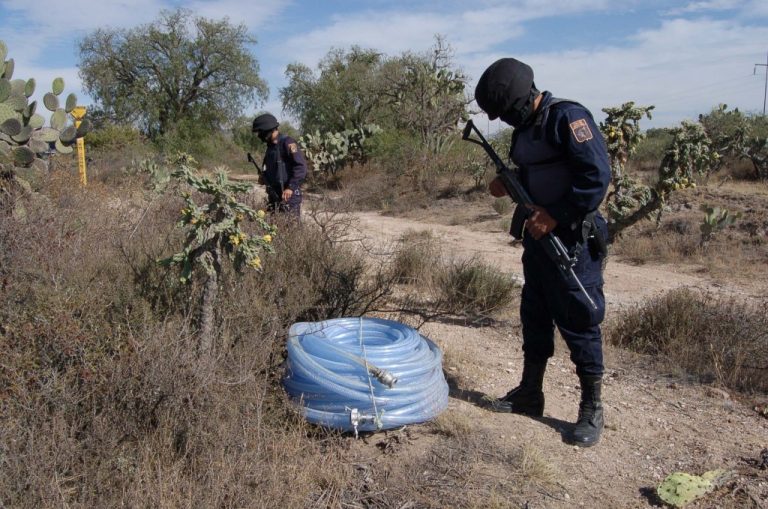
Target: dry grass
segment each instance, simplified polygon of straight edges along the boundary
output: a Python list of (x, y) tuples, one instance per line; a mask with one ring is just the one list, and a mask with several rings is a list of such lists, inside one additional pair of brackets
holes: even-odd
[(430, 427), (433, 431), (450, 439), (460, 439), (472, 433), (474, 426), (473, 421), (466, 415), (462, 413), (449, 410), (440, 415), (430, 423)]
[(71, 172), (56, 172), (39, 180), (39, 194), (31, 195), (0, 222), (0, 294), (5, 304), (0, 311), (0, 347), (3, 351), (0, 387), (0, 505), (10, 507), (98, 507), (143, 504), (154, 507), (293, 507), (337, 505), (353, 474), (337, 453), (340, 436), (309, 428), (286, 407), (279, 381), (286, 326), (301, 318), (360, 312), (387, 291), (371, 274), (357, 278), (361, 256), (333, 244), (316, 229), (282, 225), (275, 243), (279, 254), (265, 259), (264, 273), (224, 274), (214, 357), (205, 363), (194, 354), (195, 334), (194, 306), (200, 289), (180, 285), (174, 274), (154, 262), (178, 248), (182, 234), (175, 228), (180, 202), (176, 197), (147, 195), (139, 181), (115, 189), (97, 180), (82, 190)]
[(456, 314), (472, 317), (487, 317), (494, 313), (502, 310), (513, 303), (518, 292), (518, 286), (513, 278), (494, 267), (474, 258), (454, 261), (443, 268), (437, 279), (437, 294), (444, 307)]
[(765, 372), (768, 367), (768, 306), (744, 302), (731, 298), (720, 298), (686, 289), (669, 291), (662, 298), (653, 300), (624, 311), (608, 328), (606, 339), (612, 344), (639, 352), (651, 355), (665, 366), (675, 368), (694, 375), (703, 381), (746, 392), (768, 392), (768, 377)]
[[(624, 233), (612, 246), (612, 252), (623, 260), (635, 263), (662, 263), (691, 266), (720, 280), (747, 282), (761, 278), (768, 266), (768, 187), (763, 184), (728, 181), (693, 190), (688, 190), (673, 194), (668, 210), (664, 212), (660, 226), (651, 221), (639, 223)], [(711, 241), (703, 243), (700, 228), (705, 215), (699, 208), (704, 204), (720, 207), (741, 215), (733, 225), (715, 233)]]
[[(289, 409), (280, 384), (285, 329), (294, 321), (357, 314), (387, 303), (395, 281), (388, 260), (373, 264), (348, 241), (348, 228), (334, 222), (333, 214), (297, 225), (282, 221), (274, 242), (277, 254), (264, 257), (264, 271), (239, 274), (225, 269), (219, 304), (214, 356), (204, 361), (195, 355), (196, 333), (195, 309), (201, 281), (185, 286), (155, 261), (178, 249), (184, 233), (175, 227), (182, 201), (173, 195), (148, 192), (143, 177), (96, 179), (85, 190), (76, 186), (76, 172), (66, 171), (38, 177), (37, 190), (0, 223), (0, 294), (5, 304), (0, 311), (0, 410), (0, 505), (11, 507), (99, 507), (144, 505), (154, 507), (399, 507), (410, 501), (421, 507), (511, 507), (509, 493), (520, 484), (520, 450), (496, 450), (463, 414), (446, 413), (432, 428), (422, 428), (432, 444), (423, 456), (404, 447), (385, 469), (386, 460), (358, 455), (350, 438), (307, 425)], [(405, 442), (406, 432), (387, 434)], [(388, 459), (393, 448), (386, 446), (381, 454)]]
[(411, 284), (429, 287), (432, 283), (435, 275), (434, 269), (441, 263), (441, 254), (438, 240), (431, 231), (420, 231), (408, 230), (400, 238), (391, 263), (391, 269), (396, 281), (402, 284)]

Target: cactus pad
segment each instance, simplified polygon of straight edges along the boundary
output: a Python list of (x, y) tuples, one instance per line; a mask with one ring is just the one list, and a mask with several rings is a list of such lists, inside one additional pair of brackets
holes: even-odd
[(10, 95), (12, 88), (10, 82), (6, 79), (2, 78), (0, 81), (0, 102), (4, 102)]
[(35, 87), (36, 83), (34, 78), (30, 78), (26, 83), (24, 89), (24, 95), (28, 98), (32, 96), (35, 90)]
[(53, 143), (58, 139), (59, 135), (59, 131), (49, 127), (44, 127), (35, 132), (33, 137), (47, 143)]
[(676, 472), (667, 476), (657, 489), (657, 493), (662, 500), (673, 507), (682, 507), (716, 489), (728, 475), (727, 471), (719, 469), (707, 472), (701, 476), (697, 476), (682, 472)]
[(6, 58), (8, 49), (7, 50), (7, 46), (1, 39), (0, 42), (0, 62), (4, 62), (5, 58)]
[(74, 126), (70, 125), (62, 131), (59, 138), (63, 145), (71, 145), (76, 139), (77, 135), (77, 131)]
[(17, 134), (10, 137), (12, 140), (20, 144), (24, 144), (30, 139), (32, 132), (32, 127), (28, 126), (23, 126)]
[(0, 124), (0, 132), (1, 132), (9, 136), (15, 136), (19, 134), (22, 128), (22, 124), (18, 119), (14, 118), (9, 118)]
[(34, 161), (35, 157), (34, 152), (25, 146), (21, 146), (16, 148), (13, 152), (14, 161), (17, 166), (26, 166), (30, 164)]
[(51, 119), (51, 127), (58, 130), (63, 130), (66, 125), (67, 119), (65, 111), (63, 109), (59, 108), (52, 114)]
[(15, 79), (10, 81), (12, 89), (12, 93), (18, 94), (20, 95), (24, 95), (25, 90), (26, 86), (26, 82), (23, 80), (19, 79)]
[(5, 62), (4, 67), (1, 77), (9, 80), (12, 78), (15, 66), (14, 60), (10, 59)]
[(32, 101), (32, 102), (28, 104), (26, 108), (23, 110), (22, 115), (27, 119), (28, 119), (34, 116), (36, 111), (37, 101)]
[(37, 154), (39, 154), (47, 152), (49, 148), (49, 144), (39, 139), (35, 138), (31, 138), (27, 145), (31, 150)]
[(75, 94), (71, 93), (67, 96), (65, 103), (65, 110), (67, 113), (71, 113), (73, 109), (77, 106), (77, 98)]
[(61, 94), (63, 92), (64, 88), (64, 81), (62, 78), (58, 77), (53, 80), (52, 87), (53, 94), (57, 96)]
[(59, 101), (57, 97), (52, 93), (49, 92), (44, 95), (43, 100), (44, 104), (48, 110), (53, 112), (57, 110), (59, 106)]
[(9, 105), (3, 102), (0, 102), (0, 123), (1, 123), (10, 118), (17, 118), (17, 114), (13, 108)]
[(43, 128), (45, 121), (45, 120), (41, 115), (37, 114), (33, 114), (30, 118), (29, 116), (28, 125), (29, 125), (34, 129), (39, 129)]
[(26, 96), (19, 94), (13, 91), (10, 96), (6, 99), (5, 103), (18, 112), (23, 111), (28, 105)]
[(55, 147), (58, 152), (62, 154), (69, 154), (73, 152), (73, 149), (71, 145), (69, 146), (65, 145), (61, 142), (62, 141), (57, 139), (55, 143)]

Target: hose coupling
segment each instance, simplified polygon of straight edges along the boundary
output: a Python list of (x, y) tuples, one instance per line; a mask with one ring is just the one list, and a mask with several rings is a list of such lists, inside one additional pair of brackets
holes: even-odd
[(397, 383), (398, 379), (394, 375), (387, 371), (376, 367), (371, 367), (370, 372), (379, 382), (391, 388)]

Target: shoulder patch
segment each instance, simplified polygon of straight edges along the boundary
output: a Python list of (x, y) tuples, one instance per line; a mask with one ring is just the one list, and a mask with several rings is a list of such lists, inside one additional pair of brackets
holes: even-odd
[(289, 143), (288, 146), (289, 152), (292, 154), (296, 153), (298, 149), (296, 143)]
[(568, 124), (575, 138), (578, 143), (583, 143), (594, 138), (590, 128), (585, 119), (580, 119)]

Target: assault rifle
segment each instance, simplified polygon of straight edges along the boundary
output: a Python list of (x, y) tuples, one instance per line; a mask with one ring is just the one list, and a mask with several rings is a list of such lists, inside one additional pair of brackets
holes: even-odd
[[(517, 173), (505, 165), (470, 119), (463, 130), (462, 139), (480, 145), (486, 152), (495, 165), (497, 174), (508, 194), (519, 207), (523, 207), (524, 218), (529, 217), (533, 211), (532, 207), (534, 203), (518, 179)], [(576, 257), (571, 257), (561, 240), (557, 236), (550, 232), (538, 240), (544, 249), (547, 255), (555, 264), (564, 280), (573, 279), (592, 307), (597, 310), (596, 305), (574, 272), (573, 268), (577, 261)], [(479, 139), (472, 138), (473, 130)]]

